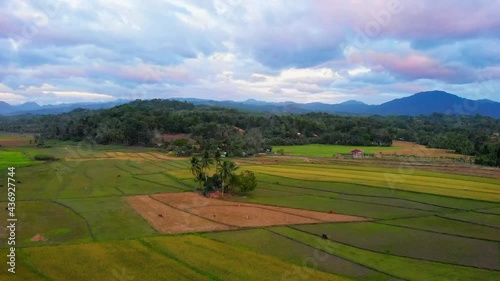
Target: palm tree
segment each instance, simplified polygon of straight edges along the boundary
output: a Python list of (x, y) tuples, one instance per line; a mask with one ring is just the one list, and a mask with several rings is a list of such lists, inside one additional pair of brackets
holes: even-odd
[[(195, 178), (196, 179), (194, 180), (198, 182), (198, 178), (201, 173), (202, 175), (202, 165), (200, 159), (194, 156), (191, 159), (190, 164), (191, 162), (191, 172)], [(199, 181), (200, 185), (201, 188), (201, 181)]]
[(202, 184), (206, 182), (206, 174), (204, 172), (200, 171), (195, 177), (195, 182), (198, 182), (200, 186), (200, 189), (202, 189)]
[(217, 174), (221, 165), (221, 154), (219, 149), (217, 149), (215, 153), (215, 157), (214, 157), (216, 168), (216, 172)]
[(210, 157), (209, 153), (206, 149), (202, 157), (201, 162), (201, 166), (202, 168), (205, 173), (205, 181), (207, 181), (207, 177), (206, 170), (210, 168), (211, 165), (213, 165), (213, 159), (211, 158)]
[(219, 174), (222, 181), (222, 196), (224, 196), (224, 194), (225, 182), (231, 181), (229, 180), (236, 175), (233, 173), (239, 168), (234, 162), (230, 161), (223, 161), (220, 168)]

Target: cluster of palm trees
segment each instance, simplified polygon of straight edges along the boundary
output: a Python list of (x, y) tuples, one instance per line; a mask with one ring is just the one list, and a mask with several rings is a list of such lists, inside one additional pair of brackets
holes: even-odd
[[(222, 196), (224, 196), (224, 192), (226, 187), (234, 183), (235, 183), (236, 177), (234, 173), (239, 168), (234, 162), (226, 160), (222, 160), (221, 152), (218, 149), (215, 153), (215, 155), (213, 159), (209, 152), (205, 150), (202, 155), (201, 159), (195, 156), (191, 157), (191, 172), (195, 178), (195, 181), (199, 183), (200, 189), (203, 189), (203, 186), (206, 185), (209, 179), (217, 176), (221, 181)], [(215, 164), (216, 169), (215, 174), (209, 177), (207, 171)]]

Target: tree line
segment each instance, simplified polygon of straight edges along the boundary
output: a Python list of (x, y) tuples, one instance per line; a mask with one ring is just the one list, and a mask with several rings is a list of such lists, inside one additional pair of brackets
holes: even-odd
[[(413, 141), (430, 147), (453, 150), (461, 154), (475, 156), (479, 164), (499, 166), (500, 143), (493, 135), (500, 132), (500, 120), (482, 116), (467, 116), (436, 114), (425, 116), (343, 116), (317, 112), (298, 115), (289, 114), (255, 113), (226, 108), (197, 106), (190, 103), (171, 100), (136, 100), (136, 101), (109, 109), (95, 111), (80, 109), (64, 114), (56, 115), (0, 117), (0, 130), (5, 131), (41, 133), (44, 139), (50, 139), (93, 142), (100, 144), (115, 144), (135, 146), (151, 146), (161, 143), (162, 147), (175, 151), (181, 155), (189, 156), (207, 150), (213, 152), (220, 148), (230, 156), (242, 156), (271, 151), (273, 145), (331, 144), (361, 146), (391, 146), (393, 140)], [(161, 134), (189, 134), (189, 140), (161, 141)]]

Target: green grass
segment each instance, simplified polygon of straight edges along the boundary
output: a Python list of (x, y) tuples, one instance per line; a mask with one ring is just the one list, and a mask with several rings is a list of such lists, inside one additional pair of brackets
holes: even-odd
[(433, 216), (427, 217), (407, 219), (393, 220), (382, 222), (387, 224), (400, 226), (443, 233), (460, 236), (465, 236), (467, 237), (500, 241), (499, 231), (496, 229), (457, 221), (449, 220)]
[(434, 214), (432, 212), (409, 209), (377, 205), (361, 202), (354, 202), (331, 198), (304, 195), (302, 196), (272, 197), (262, 197), (245, 199), (248, 202), (257, 203), (280, 206), (286, 207), (307, 209), (326, 213), (332, 210), (336, 213), (344, 214), (367, 217), (367, 218), (386, 219), (406, 217), (425, 216)]
[[(33, 201), (21, 201), (16, 204), (15, 214), (18, 219), (16, 233), (17, 246), (33, 246), (57, 244), (70, 243), (91, 242), (92, 240), (85, 221), (71, 210), (53, 202)], [(8, 212), (3, 210), (7, 203), (1, 203), (0, 221), (6, 221)], [(42, 235), (47, 241), (31, 241), (31, 238), (37, 234)]]
[(458, 280), (463, 281), (492, 280), (498, 280), (500, 277), (500, 272), (494, 271), (454, 265), (418, 260), (369, 251), (322, 239), (317, 236), (309, 234), (286, 227), (279, 227), (275, 228), (271, 228), (271, 230), (284, 236), (329, 253), (369, 266), (378, 270), (406, 280)]
[[(12, 147), (0, 151), (0, 164), (4, 152), (11, 153), (9, 158), (33, 163), (22, 154), (47, 154), (62, 158), (57, 162), (18, 168), (16, 179), (21, 181), (17, 194), (19, 223), (18, 241), (20, 248), (17, 280), (89, 280), (113, 280), (112, 268), (131, 270), (136, 278), (147, 280), (276, 280), (282, 277), (316, 280), (337, 280), (341, 278), (324, 272), (361, 280), (384, 280), (401, 278), (411, 280), (498, 280), (498, 272), (473, 268), (472, 266), (498, 269), (498, 216), (500, 191), (498, 179), (464, 176), (412, 170), (406, 171), (394, 168), (293, 163), (277, 165), (244, 166), (257, 172), (258, 188), (246, 197), (238, 200), (326, 212), (330, 211), (379, 219), (378, 223), (373, 222), (293, 226), (316, 235), (312, 235), (287, 227), (201, 234), (209, 239), (190, 235), (162, 236), (126, 203), (125, 197), (129, 195), (187, 191), (195, 187), (187, 160), (173, 161), (156, 159), (150, 149), (103, 146), (83, 147), (71, 142), (54, 142), (52, 148)], [(307, 267), (318, 248), (329, 253), (321, 252), (326, 260), (316, 260), (318, 272)], [(134, 159), (105, 159), (107, 151), (122, 151)], [(41, 234), (49, 240), (42, 242), (29, 241), (34, 234)], [(339, 242), (327, 242), (317, 236), (323, 232)], [(6, 204), (5, 197), (0, 199), (2, 208)], [(8, 278), (1, 272), (0, 280)], [(69, 265), (59, 270), (60, 264)], [(83, 244), (93, 240), (99, 243)], [(5, 221), (5, 212), (0, 219)], [(446, 216), (455, 220), (437, 217)]]
[(356, 165), (349, 163), (343, 165), (333, 164), (320, 164), (310, 163), (290, 164), (290, 166), (310, 168), (319, 169), (330, 169), (352, 171), (362, 171), (382, 173), (401, 174), (407, 174), (419, 176), (442, 178), (446, 178), (456, 180), (460, 180), (472, 182), (481, 182), (488, 183), (499, 184), (499, 179), (466, 175), (461, 175), (449, 173), (425, 171), (418, 170), (413, 167), (409, 164), (404, 162), (398, 167), (377, 167), (372, 164), (367, 164), (368, 166), (364, 165), (361, 161), (361, 163), (356, 163)]
[[(448, 208), (453, 208), (467, 210), (485, 208), (500, 208), (500, 204), (496, 203), (457, 198), (448, 197), (429, 194), (412, 192), (396, 189), (385, 189), (353, 183), (316, 181), (311, 181), (281, 177), (263, 174), (256, 174), (259, 181), (259, 187), (271, 188), (283, 191), (292, 192), (292, 191), (300, 194), (323, 195), (333, 192), (346, 195), (359, 195), (367, 197), (372, 196), (403, 199), (420, 202)], [(363, 197), (358, 196), (357, 200)], [(315, 189), (312, 190), (307, 188)]]
[(183, 236), (179, 237), (159, 238), (150, 238), (144, 240), (159, 251), (165, 251), (185, 262), (199, 269), (212, 275), (217, 276), (222, 280), (286, 280), (287, 276), (294, 277), (297, 273), (307, 274), (308, 280), (348, 280), (344, 278), (312, 269), (303, 268), (293, 264), (287, 263), (275, 258), (232, 246), (227, 244), (196, 236)]
[[(32, 274), (28, 278), (33, 281), (40, 280), (69, 280), (73, 281), (94, 280), (177, 280), (181, 281), (200, 280), (211, 280), (206, 277), (159, 253), (152, 251), (137, 241), (122, 241), (113, 243), (99, 243), (30, 248), (21, 250), (17, 263), (18, 269), (27, 268), (28, 264), (37, 269), (41, 274), (36, 277)], [(19, 275), (25, 273), (17, 273), (15, 277)], [(3, 280), (13, 280), (8, 278)], [(6, 271), (2, 270), (2, 274)]]
[(374, 270), (330, 254), (320, 252), (315, 248), (286, 238), (264, 229), (254, 229), (250, 230), (246, 230), (226, 232), (209, 233), (202, 235), (205, 237), (238, 246), (270, 256), (276, 257), (288, 262), (294, 263), (302, 266), (307, 261), (313, 260), (315, 261), (308, 265), (322, 271), (340, 275), (357, 280), (376, 280), (385, 281), (391, 279), (388, 275), (380, 273)]
[[(328, 186), (323, 187), (319, 187), (315, 185), (310, 185), (306, 182), (304, 182), (304, 187), (300, 187), (300, 185), (284, 185), (286, 181), (282, 181), (278, 183), (259, 182), (259, 189), (252, 193), (249, 197), (251, 198), (279, 196), (313, 195), (314, 196), (345, 200), (345, 201), (370, 203), (376, 205), (382, 205), (433, 212), (440, 212), (449, 210), (448, 208), (442, 207), (432, 204), (428, 204), (423, 200), (406, 199), (398, 193), (388, 194), (386, 196), (373, 194), (374, 195), (364, 195), (362, 191), (366, 190), (369, 194), (371, 187), (351, 185), (352, 189), (348, 190), (344, 190), (343, 188), (337, 188), (339, 185), (346, 188), (345, 184), (332, 183)], [(358, 189), (360, 190), (360, 194), (353, 193), (353, 189)]]
[(446, 214), (442, 215), (447, 218), (450, 218), (463, 221), (468, 222), (490, 226), (497, 229), (497, 230), (500, 229), (500, 216), (492, 214), (487, 214), (472, 212), (460, 212), (458, 213)]
[(157, 232), (138, 214), (128, 205), (122, 197), (103, 197), (99, 198), (73, 199), (62, 199), (57, 201), (67, 206), (85, 218), (89, 224), (94, 236), (98, 241), (137, 238), (146, 236), (157, 235)]
[(493, 208), (489, 208), (477, 210), (478, 212), (482, 212), (484, 213), (500, 215), (500, 207), (497, 207)]
[(471, 266), (483, 268), (499, 270), (500, 266), (498, 263), (498, 244), (499, 243), (434, 233), (368, 222), (361, 223), (332, 224), (312, 225), (303, 225), (293, 227), (298, 229), (319, 235), (326, 233), (331, 240), (364, 249), (384, 253), (412, 258), (428, 260), (459, 265)]
[(6, 175), (8, 171), (7, 168), (13, 167), (18, 168), (26, 166), (34, 165), (39, 163), (41, 162), (35, 162), (29, 159), (21, 152), (10, 151), (0, 150), (0, 171), (1, 173)]
[(286, 146), (273, 146), (272, 148), (274, 152), (283, 149), (285, 154), (289, 154), (301, 156), (320, 157), (331, 157), (337, 154), (350, 154), (350, 151), (357, 149), (363, 150), (367, 154), (373, 154), (379, 151), (389, 151), (398, 150), (398, 147), (377, 147), (355, 146), (328, 145), (323, 144), (307, 144), (309, 145)]
[[(388, 173), (382, 174), (377, 172), (359, 171), (350, 171), (334, 169), (319, 169), (281, 165), (274, 165), (270, 166), (246, 166), (245, 168), (257, 173), (310, 181), (317, 181), (353, 183), (388, 189), (403, 190), (440, 195), (490, 201), (500, 202), (500, 188), (499, 184), (457, 180), (446, 178), (429, 177), (406, 174), (396, 174)], [(467, 190), (463, 189), (467, 186)]]
[[(33, 167), (18, 169), (16, 176), (16, 180), (22, 181), (19, 185), (23, 191), (17, 194), (17, 200), (26, 200), (78, 198), (127, 195), (172, 192), (176, 192), (190, 190), (190, 187), (166, 174), (159, 173), (155, 174), (148, 173), (136, 175), (126, 170), (120, 168), (125, 161), (121, 160), (92, 160), (90, 161), (59, 161)], [(6, 199), (0, 199), (1, 202)]]

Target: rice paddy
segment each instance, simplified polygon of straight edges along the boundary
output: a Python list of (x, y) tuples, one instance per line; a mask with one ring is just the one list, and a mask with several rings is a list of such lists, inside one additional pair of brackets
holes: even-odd
[[(229, 197), (217, 205), (257, 203), (264, 209), (286, 207), (329, 214), (358, 216), (371, 221), (351, 222), (327, 222), (316, 224), (279, 226), (257, 226), (243, 220), (241, 229), (223, 228), (214, 232), (163, 235), (128, 203), (131, 196), (144, 196), (159, 201), (182, 192), (191, 192), (198, 186), (192, 179), (188, 159), (176, 158), (154, 149), (96, 146), (55, 141), (50, 148), (37, 148), (20, 139), (16, 145), (3, 146), (0, 152), (0, 168), (16, 165), (18, 225), (17, 238), (17, 266), (15, 275), (0, 271), (1, 280), (278, 280), (499, 280), (500, 179), (424, 170), (417, 166), (381, 167), (362, 160), (357, 164), (331, 161), (323, 164), (270, 157), (248, 158), (239, 160), (242, 169), (255, 171), (258, 182), (257, 189), (245, 197)], [(213, 208), (209, 206), (190, 210), (196, 216), (225, 223), (224, 217), (213, 218)], [(34, 162), (29, 158), (42, 152), (62, 159), (55, 162)], [(171, 200), (167, 202), (175, 208), (183, 208), (184, 203)], [(1, 173), (0, 180), (5, 192), (6, 173)], [(0, 221), (6, 222), (7, 213), (0, 213)], [(2, 255), (8, 250), (4, 243), (0, 248)], [(6, 197), (1, 197), (0, 206), (6, 206)], [(270, 163), (256, 165), (256, 160)], [(149, 218), (159, 219), (155, 212)], [(2, 232), (0, 237), (5, 238), (8, 233)]]

